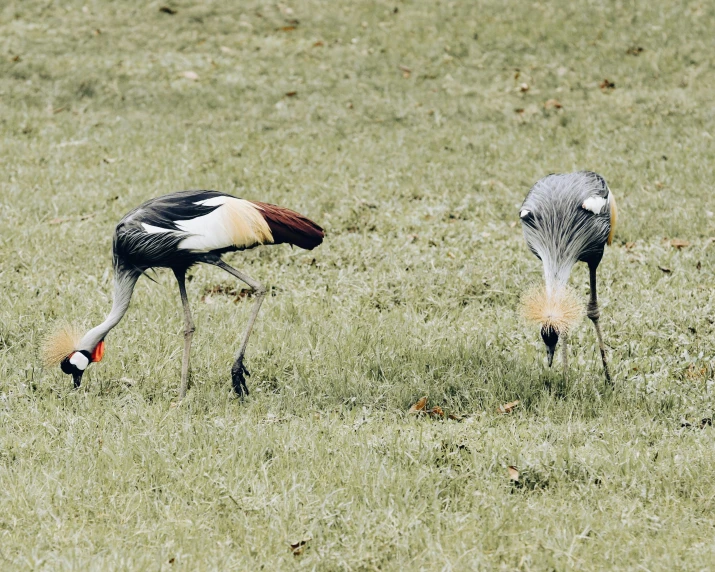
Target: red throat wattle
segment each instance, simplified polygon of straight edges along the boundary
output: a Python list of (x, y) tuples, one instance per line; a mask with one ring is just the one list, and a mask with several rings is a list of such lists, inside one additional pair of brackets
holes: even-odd
[(105, 348), (105, 344), (103, 340), (97, 344), (91, 355), (91, 362), (97, 362), (101, 361), (104, 354)]

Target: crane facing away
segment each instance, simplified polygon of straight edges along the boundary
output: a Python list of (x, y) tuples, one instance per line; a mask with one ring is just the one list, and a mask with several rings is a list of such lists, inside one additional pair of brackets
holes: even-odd
[(243, 362), (249, 337), (267, 289), (258, 281), (226, 264), (221, 258), (224, 253), (252, 248), (260, 245), (286, 243), (310, 250), (321, 244), (324, 237), (323, 229), (302, 215), (282, 207), (238, 198), (221, 192), (206, 190), (192, 190), (174, 193), (149, 200), (124, 216), (117, 225), (113, 239), (114, 297), (111, 312), (103, 322), (82, 336), (69, 327), (62, 328), (44, 342), (44, 355), (47, 365), (60, 365), (63, 372), (72, 375), (75, 387), (79, 387), (84, 372), (89, 364), (103, 359), (106, 334), (117, 325), (127, 311), (137, 279), (150, 268), (171, 268), (177, 280), (185, 317), (184, 346), (180, 398), (185, 396), (188, 382), (190, 350), (194, 328), (188, 301), (185, 282), (187, 269), (198, 263), (211, 264), (223, 269), (251, 287), (255, 296), (255, 302), (231, 370), (233, 388), (238, 395), (248, 394), (245, 378), (249, 374)]
[(611, 382), (607, 359), (599, 322), (600, 314), (597, 297), (596, 270), (602, 258), (606, 244), (610, 245), (613, 238), (617, 215), (615, 199), (603, 178), (594, 172), (582, 171), (568, 174), (552, 174), (538, 181), (530, 190), (520, 209), (520, 217), (526, 242), (531, 251), (543, 262), (545, 284), (528, 292), (523, 299), (525, 317), (541, 325), (541, 336), (547, 347), (548, 365), (552, 364), (554, 352), (560, 335), (562, 339), (564, 376), (567, 377), (567, 333), (582, 316), (581, 305), (567, 283), (573, 267), (579, 260), (588, 264), (590, 275), (590, 297), (586, 314), (595, 326), (607, 384)]

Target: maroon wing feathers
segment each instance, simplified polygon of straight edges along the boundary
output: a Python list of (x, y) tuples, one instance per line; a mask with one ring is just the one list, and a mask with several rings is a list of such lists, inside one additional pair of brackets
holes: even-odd
[(259, 208), (271, 231), (275, 244), (288, 243), (310, 251), (322, 243), (324, 236), (323, 228), (302, 215), (289, 209), (266, 203), (250, 201)]

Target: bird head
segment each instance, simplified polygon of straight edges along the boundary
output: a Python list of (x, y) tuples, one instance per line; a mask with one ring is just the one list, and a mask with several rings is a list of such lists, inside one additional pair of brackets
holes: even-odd
[(62, 371), (73, 377), (74, 387), (79, 387), (84, 372), (90, 363), (101, 361), (106, 345), (102, 339), (90, 350), (80, 348), (81, 334), (79, 330), (69, 325), (62, 325), (45, 339), (42, 350), (45, 365), (50, 366), (60, 365)]
[(522, 299), (522, 313), (528, 321), (541, 325), (541, 336), (547, 348), (548, 365), (552, 365), (554, 352), (560, 335), (567, 333), (570, 329), (576, 325), (583, 315), (583, 307), (573, 291), (567, 287), (548, 293), (543, 285), (529, 289)]

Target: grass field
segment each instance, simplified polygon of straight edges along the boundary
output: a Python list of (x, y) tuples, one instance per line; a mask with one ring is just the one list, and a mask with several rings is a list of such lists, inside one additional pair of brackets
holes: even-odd
[[(0, 6), (0, 565), (3, 570), (285, 570), (710, 570), (715, 562), (715, 431), (700, 420), (713, 417), (715, 386), (715, 209), (714, 4), (703, 1), (459, 2), (430, 1), (146, 2), (20, 0)], [(40, 366), (39, 342), (59, 319), (97, 325), (111, 306), (111, 235), (120, 216), (147, 198), (187, 188), (211, 188), (296, 209), (326, 227), (326, 242), (312, 253), (277, 245), (230, 256), (228, 261), (271, 287), (247, 351), (250, 397), (242, 402), (231, 395), (229, 368), (251, 305), (233, 289), (242, 287), (216, 268), (195, 268), (188, 288), (195, 319), (192, 386), (177, 408), (184, 324), (176, 283), (168, 271), (140, 281), (129, 313), (107, 339), (105, 361), (90, 368), (79, 391), (71, 390), (71, 378)], [(593, 327), (585, 320), (571, 336), (571, 377), (563, 383), (558, 356), (549, 371), (538, 329), (519, 318), (519, 295), (540, 277), (540, 263), (523, 245), (517, 210), (530, 186), (545, 174), (588, 168), (603, 173), (620, 204), (619, 228), (599, 270), (602, 323), (614, 374), (615, 390), (605, 389)], [(422, 396), (463, 420), (416, 418), (407, 409)], [(587, 301), (587, 269), (578, 266), (571, 283)], [(519, 399), (512, 414), (497, 415), (498, 405)], [(510, 464), (520, 470), (520, 483), (509, 481)]]

